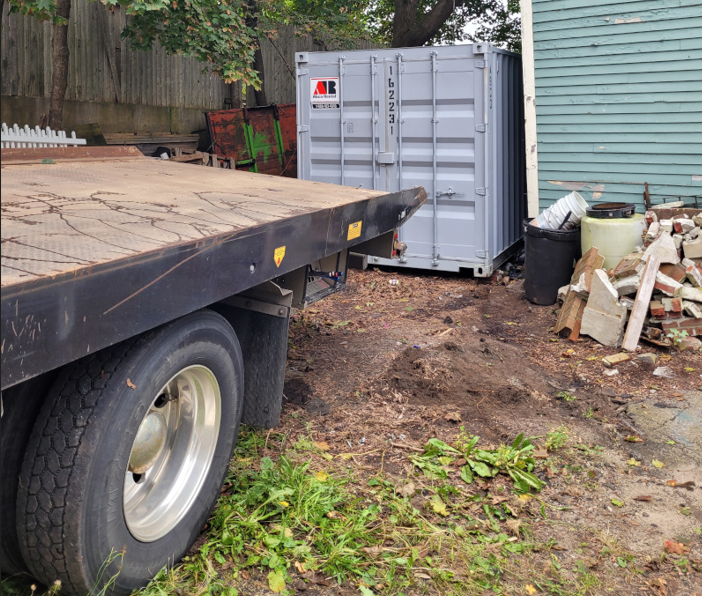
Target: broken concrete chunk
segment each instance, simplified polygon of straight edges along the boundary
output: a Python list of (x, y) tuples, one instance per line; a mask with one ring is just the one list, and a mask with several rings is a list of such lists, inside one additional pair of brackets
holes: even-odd
[(590, 290), (591, 275), (587, 274), (583, 272), (577, 282), (577, 283), (571, 286), (570, 290), (586, 300), (588, 298)]
[(657, 355), (654, 353), (643, 353), (638, 355), (637, 355), (636, 359), (641, 362), (650, 364), (654, 366), (657, 362)]
[(619, 296), (624, 296), (634, 294), (636, 293), (640, 284), (640, 275), (633, 275), (628, 277), (616, 280), (612, 284)]
[(683, 251), (686, 258), (691, 259), (702, 258), (702, 236), (698, 235), (695, 239), (692, 239), (688, 241), (684, 241), (682, 245)]
[(645, 242), (651, 243), (657, 238), (660, 233), (661, 229), (660, 222), (654, 221), (649, 227), (644, 238)]
[(684, 259), (683, 264), (685, 267), (685, 271), (687, 279), (695, 286), (702, 289), (702, 272), (692, 261), (688, 259)]
[(659, 210), (668, 209), (672, 209), (682, 207), (685, 205), (684, 201), (674, 201), (651, 206), (650, 209), (655, 211)]
[(624, 309), (618, 302), (618, 294), (609, 280), (606, 273), (602, 270), (595, 270), (592, 277), (589, 297), (587, 307), (607, 314), (611, 314), (617, 316), (621, 315)]
[(586, 307), (582, 316), (581, 333), (588, 335), (603, 345), (610, 347), (617, 347), (621, 344), (623, 336), (626, 316), (619, 317), (600, 312)]
[(679, 288), (675, 290), (674, 295), (677, 298), (682, 298), (683, 300), (687, 300), (702, 303), (702, 290), (696, 288), (684, 286), (680, 286)]
[(692, 218), (693, 224), (694, 222), (696, 226), (702, 227), (702, 214), (697, 214), (699, 215), (694, 215)]
[(679, 251), (681, 248), (684, 240), (684, 236), (680, 234), (675, 234), (672, 236), (676, 249)]
[(666, 263), (675, 264), (680, 262), (680, 258), (676, 249), (674, 241), (670, 234), (665, 233), (661, 233), (648, 247), (644, 253), (644, 259), (651, 255), (655, 255), (661, 263)]
[(665, 219), (667, 220), (660, 220), (659, 223), (660, 227), (660, 231), (671, 233), (673, 230), (673, 221), (669, 219)]
[(624, 296), (620, 298), (620, 303), (624, 305), (630, 311), (632, 310), (635, 302), (633, 298), (629, 298), (629, 297)]
[(702, 341), (695, 337), (684, 337), (676, 344), (676, 348), (681, 351), (700, 351), (702, 348)]
[(682, 301), (682, 307), (684, 312), (689, 315), (697, 319), (702, 319), (702, 309), (696, 303), (689, 301)]
[(689, 232), (695, 227), (695, 223), (690, 219), (677, 219), (673, 221), (674, 230), (679, 234), (684, 234)]
[[(555, 332), (561, 335), (568, 335), (569, 339), (576, 340), (580, 333), (580, 328), (582, 316), (586, 304), (586, 300), (569, 290), (558, 317)], [(596, 247), (593, 247), (585, 253), (576, 265), (570, 284), (573, 285), (577, 283), (581, 276), (585, 273), (587, 279), (592, 276), (592, 271), (601, 268), (604, 262), (604, 257), (600, 255)]]
[(571, 286), (567, 285), (563, 286), (558, 290), (557, 295), (557, 299), (561, 301), (561, 302), (564, 301)]
[(659, 271), (658, 271), (656, 275), (654, 288), (667, 296), (673, 297), (678, 289), (683, 288), (682, 284), (678, 282)]
[(658, 216), (656, 212), (651, 210), (647, 210), (645, 214), (645, 218), (646, 222), (649, 226), (654, 222), (658, 222)]
[(617, 347), (621, 342), (628, 313), (627, 307), (619, 302), (617, 293), (603, 270), (596, 270), (593, 274), (589, 299), (582, 317), (581, 333), (587, 334), (601, 344), (612, 347)]

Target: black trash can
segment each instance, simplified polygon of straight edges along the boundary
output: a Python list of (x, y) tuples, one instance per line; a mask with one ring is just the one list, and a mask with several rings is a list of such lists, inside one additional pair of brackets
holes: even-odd
[(525, 279), (524, 288), (527, 299), (534, 304), (543, 305), (550, 305), (556, 302), (559, 288), (569, 283), (574, 270), (574, 266), (581, 255), (581, 237), (580, 227), (570, 230), (557, 230), (540, 228), (531, 224), (532, 219), (525, 219), (523, 223), (525, 234)]

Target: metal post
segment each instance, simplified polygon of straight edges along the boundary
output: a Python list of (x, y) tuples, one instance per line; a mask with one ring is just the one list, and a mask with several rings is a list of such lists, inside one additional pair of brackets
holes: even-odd
[(346, 122), (344, 118), (343, 87), (344, 66), (343, 64), (345, 57), (341, 56), (339, 59), (339, 95), (340, 117), (340, 153), (341, 185), (345, 185), (345, 128)]
[(372, 165), (373, 189), (377, 189), (376, 182), (377, 159), (376, 150), (376, 123), (377, 123), (375, 111), (375, 105), (376, 101), (375, 96), (376, 74), (376, 56), (370, 56), (371, 76), (371, 112), (372, 134)]
[[(402, 53), (397, 53), (397, 75), (398, 79), (397, 91), (398, 125), (398, 164), (399, 186), (400, 191), (404, 189), (402, 148), (403, 138), (402, 127), (403, 123), (402, 108), (402, 74), (403, 70), (402, 57)], [(398, 240), (402, 243), (404, 234), (404, 227), (400, 227), (398, 231)], [(406, 257), (403, 253), (400, 257), (400, 262), (404, 263), (408, 262)]]
[(438, 206), (437, 183), (437, 123), (438, 125), (436, 102), (436, 94), (437, 52), (431, 51), (432, 71), (432, 132), (433, 180), (432, 194), (433, 200), (433, 236), (432, 259), (432, 266), (438, 266), (440, 254), (440, 247), (438, 243)]
[(403, 170), (402, 147), (402, 126), (403, 122), (402, 113), (402, 53), (397, 53), (397, 75), (398, 79), (397, 90), (397, 103), (398, 125), (398, 160), (399, 182), (399, 190), (403, 190)]

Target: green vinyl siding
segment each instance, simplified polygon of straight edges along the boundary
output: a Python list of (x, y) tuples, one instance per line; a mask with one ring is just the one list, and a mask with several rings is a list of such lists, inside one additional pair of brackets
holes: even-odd
[(532, 0), (535, 71), (540, 208), (544, 208), (575, 188), (589, 201), (624, 201), (637, 203), (642, 211), (644, 183), (648, 183), (653, 202), (661, 202), (663, 197), (697, 197), (702, 208), (702, 2), (690, 0), (637, 0), (608, 2), (603, 0)]

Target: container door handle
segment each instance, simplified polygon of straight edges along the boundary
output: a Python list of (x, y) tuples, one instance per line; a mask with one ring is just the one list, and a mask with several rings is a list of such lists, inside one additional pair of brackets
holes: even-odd
[(455, 195), (456, 196), (464, 196), (465, 194), (466, 193), (458, 192), (452, 189), (450, 186), (447, 190), (443, 191), (436, 191), (436, 196), (439, 197), (443, 195), (447, 195), (450, 199), (451, 198)]

